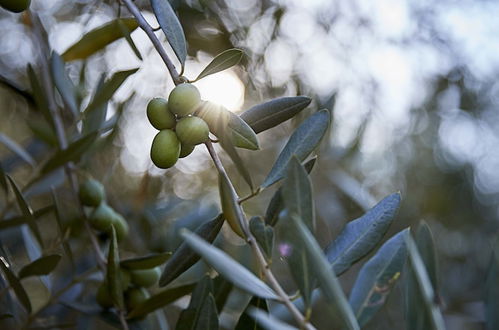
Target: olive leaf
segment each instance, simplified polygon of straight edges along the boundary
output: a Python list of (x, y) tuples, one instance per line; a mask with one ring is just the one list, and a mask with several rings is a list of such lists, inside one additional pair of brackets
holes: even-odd
[(293, 117), (307, 107), (311, 102), (311, 98), (304, 96), (297, 96), (295, 97), (285, 97), (277, 98), (261, 104), (256, 105), (242, 113), (240, 116), (245, 122), (249, 124), (256, 134), (276, 126), (284, 122)]
[(241, 49), (234, 48), (230, 49), (224, 51), (216, 56), (203, 70), (194, 81), (197, 81), (207, 76), (227, 69), (239, 63), (244, 54)]
[(70, 110), (74, 117), (78, 117), (79, 113), (78, 105), (76, 100), (75, 87), (73, 83), (69, 77), (65, 69), (65, 64), (61, 57), (56, 52), (52, 52), (50, 60), (50, 67), (53, 80), (56, 87), (64, 103)]
[(24, 288), (17, 277), (12, 271), (9, 264), (4, 258), (5, 257), (0, 256), (0, 266), (9, 284), (13, 289), (15, 294), (19, 301), (24, 307), (28, 313), (31, 313), (32, 309), (31, 303), (29, 298)]
[(291, 326), (283, 322), (262, 310), (257, 308), (252, 308), (250, 307), (247, 312), (250, 316), (256, 320), (264, 329), (271, 330), (297, 330), (297, 328)]
[(125, 259), (120, 261), (120, 266), (124, 268), (131, 269), (150, 269), (161, 265), (167, 261), (171, 257), (172, 253), (168, 252), (164, 252), (166, 253), (161, 253), (153, 254), (141, 257)]
[(164, 0), (151, 0), (151, 5), (154, 13), (161, 28), (177, 57), (181, 63), (182, 67), (184, 67), (187, 54), (187, 47), (184, 32), (179, 20), (169, 2)]
[(251, 232), (255, 237), (258, 243), (262, 248), (267, 257), (268, 260), (270, 260), (272, 256), (272, 252), (274, 241), (274, 232), (271, 226), (265, 225), (265, 222), (259, 217), (252, 217), (249, 222), (249, 227)]
[(294, 154), (302, 162), (318, 145), (325, 133), (329, 125), (330, 117), (329, 111), (325, 110), (321, 110), (306, 119), (295, 131), (290, 138), (278, 157), (270, 172), (262, 184), (262, 188), (265, 188), (275, 183), (283, 177), (289, 161)]
[(53, 271), (58, 264), (62, 255), (54, 254), (39, 258), (24, 266), (19, 272), (18, 276), (20, 279), (31, 276), (38, 276), (47, 275)]
[(244, 228), (244, 224), (242, 223), (243, 219), (241, 207), (238, 203), (238, 198), (230, 184), (229, 180), (225, 173), (219, 173), (219, 189), (221, 205), (224, 218), (225, 218), (234, 232), (238, 235), (243, 238), (245, 237)]
[(369, 261), (365, 263), (361, 269), (350, 294), (349, 301), (359, 322), (360, 326), (365, 326), (378, 310), (382, 307), (393, 287), (397, 283), (405, 263), (407, 254), (405, 244), (404, 236), (410, 234), (407, 228), (389, 239)]
[(8, 149), (18, 156), (18, 157), (31, 166), (34, 167), (36, 166), (36, 162), (28, 152), (21, 146), (16, 142), (7, 136), (1, 133), (0, 134), (0, 143), (2, 144)]
[(113, 302), (118, 308), (123, 309), (124, 307), (124, 303), (123, 290), (120, 270), (118, 246), (115, 227), (111, 225), (110, 238), (110, 243), (107, 261), (107, 265), (106, 280), (108, 285), (109, 293)]
[(123, 22), (122, 20), (118, 20), (118, 26), (123, 36), (134, 53), (137, 58), (142, 61), (143, 59), (131, 36), (131, 32), (133, 32), (133, 30), (129, 29)]
[(109, 44), (123, 37), (121, 25), (125, 26), (130, 31), (135, 30), (138, 26), (138, 22), (133, 18), (119, 18), (94, 29), (84, 35), (81, 39), (71, 46), (62, 54), (62, 58), (66, 61), (69, 61), (87, 58), (105, 47)]

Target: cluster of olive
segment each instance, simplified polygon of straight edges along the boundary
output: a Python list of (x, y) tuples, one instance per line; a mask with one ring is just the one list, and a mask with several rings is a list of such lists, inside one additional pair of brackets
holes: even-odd
[(188, 156), (194, 149), (196, 145), (207, 141), (209, 137), (209, 128), (207, 123), (202, 119), (193, 114), (201, 103), (200, 93), (196, 87), (188, 83), (184, 83), (177, 86), (171, 91), (168, 101), (162, 98), (154, 98), (148, 103), (147, 110), (147, 116), (152, 126), (159, 130), (152, 143), (150, 155), (153, 162), (158, 168), (170, 168), (177, 162), (178, 158), (182, 158)]
[[(143, 269), (129, 270), (121, 267), (119, 273), (121, 283), (124, 294), (126, 308), (129, 312), (149, 298), (149, 292), (145, 289), (157, 283), (160, 276), (160, 268), (156, 267), (148, 269)], [(103, 281), (98, 288), (96, 298), (98, 304), (105, 309), (110, 308), (114, 306), (110, 293), (110, 289), (107, 282)]]
[(98, 181), (94, 179), (88, 179), (81, 184), (79, 190), (79, 197), (82, 204), (86, 206), (94, 208), (89, 218), (89, 222), (94, 229), (109, 234), (113, 225), (115, 229), (117, 238), (120, 241), (128, 235), (129, 227), (124, 217), (107, 204), (105, 200), (105, 190), (102, 184)]

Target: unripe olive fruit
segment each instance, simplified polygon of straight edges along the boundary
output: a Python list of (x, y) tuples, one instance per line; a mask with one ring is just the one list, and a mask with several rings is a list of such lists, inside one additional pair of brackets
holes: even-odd
[(107, 283), (103, 282), (102, 282), (97, 291), (96, 298), (97, 303), (102, 307), (107, 309), (113, 307), (113, 303), (109, 290)]
[(112, 224), (114, 227), (116, 232), (117, 240), (120, 241), (125, 238), (128, 234), (129, 230), (129, 228), (128, 224), (123, 216), (115, 211), (114, 212), (112, 220)]
[(173, 166), (177, 161), (179, 157), (180, 151), (180, 143), (175, 132), (169, 129), (166, 129), (159, 132), (155, 137), (152, 143), (150, 155), (153, 162), (157, 167), (162, 168), (169, 168)]
[(204, 142), (208, 140), (209, 134), (209, 128), (206, 122), (202, 119), (198, 117), (192, 116), (183, 118), (177, 123), (176, 128), (176, 133), (178, 138), (181, 142), (185, 144), (196, 145)]
[(125, 294), (125, 301), (128, 312), (132, 310), (149, 298), (150, 295), (146, 289), (141, 287), (142, 288), (132, 288), (126, 291)]
[(185, 144), (186, 143), (181, 143), (181, 149), (180, 153), (179, 158), (183, 158), (191, 154), (195, 147), (195, 145)]
[(92, 227), (97, 230), (105, 232), (109, 231), (113, 222), (115, 215), (115, 211), (103, 201), (92, 213), (90, 216), (89, 221)]
[(0, 0), (0, 6), (9, 11), (17, 13), (21, 12), (27, 9), (30, 5), (31, 0)]
[(186, 116), (194, 112), (201, 101), (200, 94), (198, 90), (194, 85), (188, 83), (184, 83), (175, 87), (170, 93), (168, 102), (169, 104), (169, 110), (173, 113), (179, 116)]
[(147, 108), (147, 116), (152, 126), (159, 130), (173, 128), (176, 122), (175, 115), (169, 111), (168, 106), (168, 101), (162, 98), (154, 98), (148, 103)]
[(149, 287), (155, 284), (159, 279), (161, 272), (159, 267), (155, 267), (150, 269), (136, 270), (131, 270), (130, 272), (131, 276), (131, 280), (135, 285), (143, 287)]
[(105, 190), (102, 184), (98, 181), (94, 179), (88, 179), (80, 185), (79, 192), (79, 198), (83, 205), (96, 207), (100, 205), (100, 204), (105, 198)]

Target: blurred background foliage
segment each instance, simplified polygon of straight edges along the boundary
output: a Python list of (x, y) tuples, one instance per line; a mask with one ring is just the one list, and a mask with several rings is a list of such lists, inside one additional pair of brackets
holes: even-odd
[[(259, 135), (262, 150), (241, 152), (256, 182), (261, 182), (293, 129), (307, 114), (324, 107), (332, 110), (333, 120), (328, 137), (318, 151), (318, 162), (312, 173), (317, 214), (320, 225), (317, 235), (322, 246), (331, 241), (348, 221), (357, 217), (389, 193), (401, 190), (403, 201), (399, 215), (388, 236), (425, 218), (434, 233), (440, 267), (440, 296), (448, 329), (482, 329), (484, 317), (483, 297), (486, 274), (492, 243), (499, 229), (499, 113), (496, 108), (499, 100), (497, 76), (499, 72), (499, 3), (492, 1), (383, 1), (211, 0), (174, 0), (188, 43), (187, 77), (194, 78), (214, 56), (225, 49), (236, 47), (244, 49), (246, 57), (238, 67), (209, 77), (197, 83), (203, 98), (221, 103), (236, 113), (274, 97), (304, 95), (313, 97), (312, 105), (298, 118)], [(67, 68), (85, 105), (89, 101), (100, 75), (140, 67), (139, 71), (128, 79), (109, 105), (108, 118), (122, 110), (119, 125), (83, 163), (83, 170), (105, 183), (110, 204), (126, 216), (137, 239), (131, 239), (125, 249), (138, 254), (172, 249), (179, 244), (178, 228), (185, 226), (192, 228), (216, 214), (218, 206), (217, 177), (206, 150), (199, 145), (191, 157), (179, 161), (175, 168), (165, 171), (154, 168), (149, 158), (149, 147), (155, 132), (149, 125), (145, 113), (146, 103), (153, 97), (166, 97), (173, 84), (162, 61), (143, 32), (138, 29), (131, 35), (143, 58), (139, 60), (124, 40), (117, 41), (87, 60), (70, 62)], [(33, 105), (26, 68), (31, 62), (37, 69), (40, 55), (27, 17), (0, 10), (0, 132), (22, 146), (37, 161), (46, 159), (51, 138), (42, 141), (32, 135), (39, 127), (41, 115)], [(115, 1), (88, 0), (68, 1), (34, 1), (30, 8), (40, 16), (53, 49), (61, 54), (86, 32), (118, 16), (131, 16)], [(402, 289), (397, 289), (368, 329), (403, 328), (403, 318), (400, 301)], [(2, 143), (0, 147), (1, 167), (23, 187), (32, 174), (32, 168)], [(262, 215), (275, 189), (270, 189), (246, 204), (245, 211), (250, 215)], [(61, 196), (66, 219), (75, 221), (70, 234), (77, 235), (77, 213), (69, 196)], [(19, 247), (13, 230), (0, 232), (2, 246), (15, 256)], [(35, 209), (47, 206), (51, 201), (34, 187), (28, 191)], [(249, 192), (228, 159), (224, 158), (241, 196)], [(150, 24), (157, 26), (148, 1), (136, 0)], [(358, 270), (357, 265), (340, 279), (348, 292)], [(63, 171), (52, 174), (49, 180), (64, 186)], [(54, 222), (47, 217), (44, 230), (50, 233)], [(85, 82), (77, 85), (83, 71)]]

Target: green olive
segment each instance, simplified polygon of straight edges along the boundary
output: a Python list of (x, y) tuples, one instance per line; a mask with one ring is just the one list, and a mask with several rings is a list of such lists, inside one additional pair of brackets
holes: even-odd
[(27, 9), (30, 5), (31, 0), (0, 0), (0, 6), (9, 11), (17, 13), (21, 12)]
[(186, 116), (194, 112), (201, 101), (200, 94), (198, 90), (194, 85), (188, 83), (184, 83), (175, 87), (171, 92), (169, 96), (169, 108), (171, 112), (176, 114), (179, 116)]
[(120, 241), (125, 238), (128, 234), (129, 230), (129, 227), (127, 222), (123, 216), (115, 211), (114, 212), (112, 220), (112, 224), (114, 227), (116, 232), (117, 240)]
[(209, 128), (206, 122), (202, 119), (198, 117), (193, 116), (182, 118), (177, 124), (176, 129), (176, 133), (179, 140), (183, 143), (192, 145), (196, 145), (207, 141), (209, 136)]
[(130, 272), (131, 276), (131, 280), (135, 285), (143, 287), (149, 287), (155, 284), (159, 279), (161, 272), (159, 267), (155, 267), (155, 268), (139, 270), (131, 270)]
[(113, 219), (115, 216), (115, 211), (103, 201), (92, 213), (89, 219), (90, 223), (94, 229), (105, 232), (109, 231), (111, 226), (113, 223)]
[(109, 291), (109, 287), (106, 282), (102, 282), (98, 289), (97, 288), (96, 300), (99, 305), (105, 309), (113, 307), (113, 302)]
[(152, 143), (150, 155), (153, 162), (157, 167), (162, 168), (169, 168), (173, 166), (177, 161), (180, 153), (180, 143), (175, 132), (169, 129), (166, 129), (159, 132), (155, 137)]
[(191, 154), (195, 147), (195, 145), (193, 145), (181, 143), (181, 149), (180, 153), (179, 158), (183, 158)]
[(141, 287), (142, 288), (132, 288), (126, 291), (125, 294), (125, 299), (127, 310), (130, 311), (132, 310), (149, 298), (150, 295), (146, 289)]
[(168, 101), (162, 98), (154, 98), (148, 103), (147, 108), (147, 116), (152, 126), (159, 130), (165, 129), (169, 129), (175, 127), (176, 120), (175, 115), (170, 112), (168, 108)]
[(102, 184), (98, 181), (94, 179), (88, 179), (80, 185), (79, 192), (79, 196), (80, 200), (83, 205), (96, 207), (100, 205), (100, 204), (105, 198), (105, 190)]

